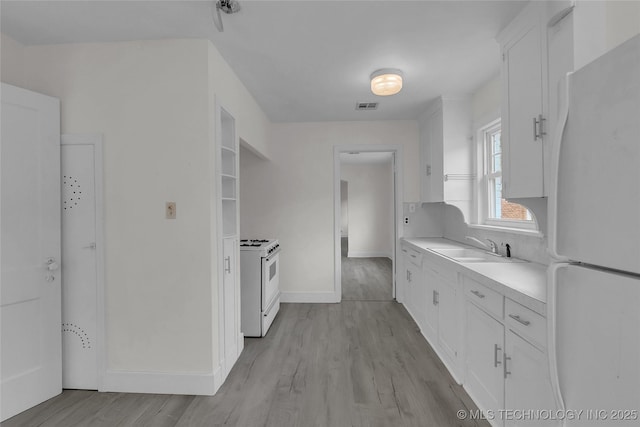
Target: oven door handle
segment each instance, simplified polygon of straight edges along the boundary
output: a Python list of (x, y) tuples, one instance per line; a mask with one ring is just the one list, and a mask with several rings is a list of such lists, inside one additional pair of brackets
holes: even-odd
[(265, 256), (265, 260), (268, 262), (271, 261), (272, 257), (280, 253), (281, 249), (282, 248), (277, 248), (277, 249), (266, 257)]

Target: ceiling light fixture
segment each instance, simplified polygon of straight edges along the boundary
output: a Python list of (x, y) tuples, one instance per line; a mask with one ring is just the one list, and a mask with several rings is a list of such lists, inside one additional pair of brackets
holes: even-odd
[(371, 90), (375, 95), (382, 96), (387, 96), (396, 94), (401, 91), (403, 84), (403, 75), (401, 70), (395, 69), (381, 69), (372, 73), (370, 77), (371, 79)]

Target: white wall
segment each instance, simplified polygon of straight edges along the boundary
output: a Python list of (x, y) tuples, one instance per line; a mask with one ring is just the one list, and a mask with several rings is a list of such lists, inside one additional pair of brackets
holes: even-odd
[(610, 0), (606, 2), (607, 7), (606, 11), (607, 47), (609, 50), (617, 46), (635, 35), (640, 34), (640, 2), (636, 1), (614, 1)]
[(373, 164), (341, 164), (341, 179), (348, 182), (349, 192), (348, 202), (349, 206), (349, 246), (348, 257), (392, 257), (394, 242), (393, 168), (391, 160), (383, 163)]
[(341, 209), (341, 237), (348, 237), (349, 230), (348, 225), (349, 227), (348, 199), (348, 190), (349, 186), (347, 181), (341, 180), (340, 185)]
[(404, 161), (404, 200), (419, 200), (418, 162), (419, 158), (417, 121), (405, 121), (296, 123), (273, 124), (270, 140), (270, 162), (255, 157), (241, 154), (240, 180), (241, 226), (243, 236), (259, 237), (264, 236), (279, 238), (282, 247), (280, 284), (285, 298), (302, 300), (310, 293), (313, 300), (332, 300), (334, 285), (334, 208), (333, 181), (333, 146), (338, 145), (361, 144), (395, 144), (403, 147)]
[(215, 101), (219, 102), (236, 120), (237, 136), (247, 144), (250, 149), (262, 156), (268, 158), (270, 154), (268, 143), (268, 138), (270, 130), (270, 122), (260, 107), (211, 42), (206, 40), (208, 51), (210, 108), (211, 130), (215, 127), (213, 122), (214, 116)]
[[(2, 40), (2, 80), (61, 99), (61, 128), (63, 133), (102, 133), (104, 141), (105, 231), (105, 275), (108, 370), (123, 373), (171, 374), (171, 381), (164, 381), (167, 377), (141, 376), (123, 379), (124, 387), (176, 393), (211, 393), (214, 386), (211, 380), (218, 366), (218, 281), (215, 188), (215, 98), (235, 115), (239, 136), (244, 138), (256, 152), (267, 155), (268, 119), (208, 40), (173, 40), (39, 46), (24, 47), (3, 35)], [(164, 219), (165, 201), (177, 202), (177, 220)]]
[[(25, 73), (29, 88), (61, 99), (61, 128), (63, 133), (102, 133), (104, 138), (106, 314), (108, 357), (108, 369), (147, 372), (212, 372), (211, 273), (209, 266), (212, 255), (209, 235), (211, 182), (207, 178), (211, 167), (209, 155), (207, 41), (175, 40), (171, 41), (83, 44), (31, 47), (25, 50)], [(165, 201), (176, 201), (177, 219), (167, 221), (164, 217)]]
[(0, 57), (0, 81), (16, 86), (23, 87), (24, 85), (24, 57), (24, 46), (15, 40), (4, 34), (0, 33), (0, 50), (2, 54)]

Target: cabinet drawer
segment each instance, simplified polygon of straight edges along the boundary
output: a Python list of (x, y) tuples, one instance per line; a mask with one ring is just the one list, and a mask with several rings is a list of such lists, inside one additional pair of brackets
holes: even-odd
[(542, 348), (546, 347), (546, 319), (540, 315), (529, 309), (507, 298), (505, 301), (505, 315), (506, 323), (510, 329), (516, 332), (524, 338), (530, 340)]
[(457, 270), (453, 267), (446, 265), (451, 263), (448, 261), (437, 261), (429, 257), (427, 257), (424, 262), (425, 269), (429, 269), (434, 275), (440, 279), (444, 279), (450, 282), (454, 283), (458, 283), (457, 274)]
[(421, 252), (411, 248), (406, 247), (402, 247), (402, 251), (405, 258), (407, 260), (418, 267), (422, 267), (422, 254)]
[(499, 319), (503, 319), (503, 308), (504, 296), (467, 277), (464, 277), (464, 286), (466, 298), (484, 309), (495, 316)]

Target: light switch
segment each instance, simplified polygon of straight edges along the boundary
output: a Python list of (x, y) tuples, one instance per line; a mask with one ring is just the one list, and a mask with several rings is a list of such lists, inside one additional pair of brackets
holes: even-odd
[(166, 219), (176, 219), (176, 203), (174, 202), (166, 202)]

